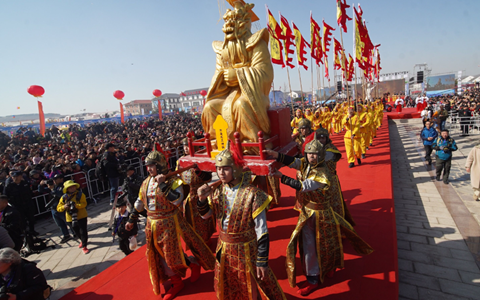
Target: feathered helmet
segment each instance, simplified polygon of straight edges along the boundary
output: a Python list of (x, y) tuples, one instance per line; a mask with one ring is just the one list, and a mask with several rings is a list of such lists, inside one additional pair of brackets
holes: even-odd
[(308, 153), (314, 153), (318, 155), (317, 158), (317, 162), (315, 165), (321, 164), (325, 161), (326, 151), (323, 144), (317, 139), (317, 132), (314, 132), (306, 138), (303, 149), (303, 153), (308, 162), (307, 156)]
[(158, 144), (155, 144), (155, 147), (153, 151), (149, 153), (145, 159), (145, 166), (152, 165), (156, 165), (157, 169), (158, 174), (167, 174), (168, 172), (168, 164), (166, 159), (166, 155), (163, 152), (161, 148)]
[(307, 119), (303, 119), (299, 121), (298, 126), (299, 129), (304, 129), (311, 128), (311, 121)]
[(234, 180), (238, 178), (242, 175), (245, 162), (236, 147), (231, 145), (231, 141), (229, 139), (225, 150), (221, 151), (215, 158), (215, 167), (232, 167), (233, 171), (233, 178)]

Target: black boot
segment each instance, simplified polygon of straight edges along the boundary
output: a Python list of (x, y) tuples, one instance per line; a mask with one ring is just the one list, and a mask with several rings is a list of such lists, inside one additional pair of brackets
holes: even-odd
[(361, 159), (359, 158), (357, 158), (357, 161), (358, 165), (361, 165)]
[(364, 159), (366, 158), (364, 153), (363, 155), (362, 153), (361, 158)]
[(350, 168), (354, 167), (354, 163), (350, 163), (349, 165), (349, 169)]

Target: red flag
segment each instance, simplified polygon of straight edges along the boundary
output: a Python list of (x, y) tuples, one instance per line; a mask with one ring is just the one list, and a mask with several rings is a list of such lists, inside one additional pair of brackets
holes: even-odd
[(273, 16), (266, 5), (268, 21), (267, 28), (270, 34), (270, 45), (271, 59), (272, 63), (282, 65), (282, 69), (285, 65), (283, 58), (283, 46), (281, 40), (285, 39), (284, 38), (282, 33), (282, 29)]
[(341, 0), (337, 0), (337, 22), (340, 27), (342, 27), (344, 32), (346, 33), (347, 31), (346, 21), (348, 20), (352, 20), (346, 13), (346, 9), (350, 7), (350, 6), (346, 4), (346, 0), (343, 0), (343, 3)]
[(331, 41), (332, 31), (335, 31), (335, 29), (327, 24), (323, 21), (323, 27), (324, 25), (323, 34), (323, 46), (324, 56), (327, 57), (328, 57), (328, 53), (330, 49), (328, 48), (331, 44), (330, 43)]
[(310, 47), (310, 46), (305, 40), (296, 26), (292, 21), (292, 23), (295, 37), (295, 42), (297, 53), (297, 57), (299, 66), (303, 66), (305, 70), (308, 70), (308, 67), (304, 64), (307, 60), (304, 55), (308, 53), (306, 52), (305, 48), (306, 46)]
[(291, 68), (294, 68), (294, 65), (290, 62), (292, 62), (293, 58), (289, 56), (289, 54), (293, 54), (295, 53), (293, 49), (289, 48), (294, 45), (294, 42), (293, 42), (295, 38), (293, 34), (287, 19), (285, 18), (280, 14), (282, 33), (284, 43), (285, 57), (285, 64)]
[(163, 120), (162, 109), (160, 100), (158, 100), (158, 104), (159, 118), (161, 120)]
[(335, 70), (339, 70), (342, 69), (343, 59), (343, 49), (341, 46), (340, 42), (338, 42), (334, 37), (334, 68)]
[(45, 119), (44, 115), (42, 102), (38, 101), (37, 100), (38, 104), (39, 116), (40, 130), (40, 134), (43, 136), (45, 136)]
[(122, 103), (118, 103), (120, 104), (120, 112), (121, 122), (123, 125), (124, 121), (124, 111)]
[(349, 56), (348, 68), (347, 75), (347, 81), (351, 81), (353, 79), (354, 69), (354, 64), (355, 62), (350, 53)]
[(319, 67), (320, 63), (323, 63), (323, 56), (322, 39), (320, 33), (320, 28), (318, 24), (313, 18), (312, 13), (311, 14), (310, 22), (311, 26), (310, 28), (311, 30), (311, 57), (315, 59), (316, 63)]

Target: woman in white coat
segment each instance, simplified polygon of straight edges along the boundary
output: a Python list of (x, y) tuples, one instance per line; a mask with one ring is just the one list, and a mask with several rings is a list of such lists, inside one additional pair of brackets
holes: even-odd
[(467, 158), (465, 166), (466, 167), (466, 171), (470, 173), (471, 175), (471, 184), (474, 191), (473, 197), (476, 201), (480, 201), (480, 144), (474, 147), (470, 152)]

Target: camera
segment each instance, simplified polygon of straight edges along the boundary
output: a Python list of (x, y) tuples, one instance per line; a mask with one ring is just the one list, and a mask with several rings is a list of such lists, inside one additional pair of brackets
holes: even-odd
[(69, 209), (68, 209), (72, 218), (72, 227), (76, 227), (76, 226), (78, 222), (78, 211), (75, 205), (77, 204), (73, 201), (70, 201), (66, 203)]

